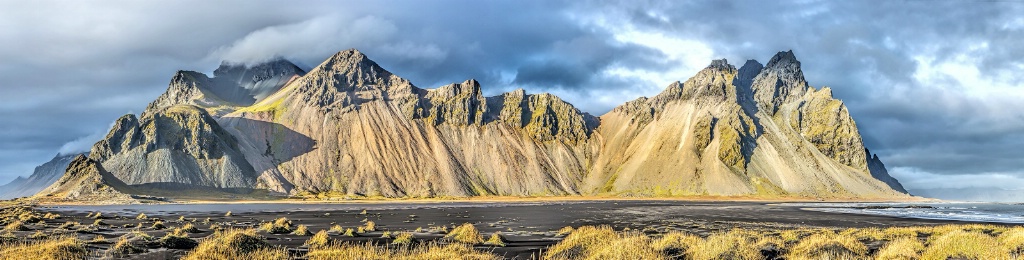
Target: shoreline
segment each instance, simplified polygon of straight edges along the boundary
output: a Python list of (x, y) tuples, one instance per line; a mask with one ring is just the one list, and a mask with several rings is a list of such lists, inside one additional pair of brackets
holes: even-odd
[(343, 199), (308, 199), (286, 198), (274, 200), (257, 200), (241, 199), (237, 200), (217, 199), (185, 199), (166, 201), (156, 201), (133, 203), (107, 202), (59, 202), (20, 200), (7, 201), (15, 204), (22, 203), (40, 206), (90, 206), (113, 205), (151, 205), (174, 204), (314, 204), (362, 204), (393, 203), (397, 204), (462, 203), (468, 202), (477, 203), (527, 203), (550, 202), (590, 202), (613, 201), (665, 201), (688, 202), (754, 202), (777, 203), (805, 202), (822, 203), (882, 203), (947, 202), (942, 200), (915, 196), (902, 198), (821, 198), (789, 196), (785, 197), (729, 196), (691, 196), (669, 197), (634, 197), (612, 196), (545, 196), (529, 197), (507, 196), (479, 196), (477, 197), (447, 198), (365, 198)]

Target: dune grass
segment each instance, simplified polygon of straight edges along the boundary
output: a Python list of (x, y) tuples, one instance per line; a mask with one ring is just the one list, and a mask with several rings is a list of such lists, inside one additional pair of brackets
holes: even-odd
[(883, 247), (879, 251), (875, 256), (876, 259), (885, 260), (905, 260), (920, 259), (920, 252), (924, 250), (924, 246), (917, 238), (903, 237), (904, 238), (899, 238), (888, 243)]
[(88, 255), (88, 251), (84, 242), (74, 237), (59, 237), (45, 240), (26, 242), (17, 242), (0, 246), (0, 255), (5, 259), (17, 260), (24, 259), (85, 259)]
[(325, 247), (330, 243), (330, 239), (328, 234), (326, 230), (321, 230), (314, 235), (303, 244), (310, 248), (321, 248)]
[(929, 239), (928, 246), (922, 255), (922, 259), (945, 259), (949, 258), (958, 259), (1007, 259), (1006, 255), (1001, 250), (996, 239), (988, 235), (978, 231), (960, 230), (951, 230), (953, 231), (944, 232), (937, 236)]
[(128, 239), (128, 235), (121, 237), (118, 241), (113, 244), (107, 251), (108, 256), (119, 258), (123, 258), (129, 255), (134, 254), (145, 252), (146, 250), (140, 247), (133, 245), (131, 241)]
[[(383, 235), (373, 235), (367, 243), (344, 242), (331, 236), (368, 236), (354, 232), (357, 228), (364, 232), (378, 229), (377, 224), (367, 220), (360, 226), (345, 228), (334, 224), (327, 230), (320, 230), (314, 234), (304, 225), (293, 225), (292, 220), (281, 218), (259, 224), (260, 229), (211, 228), (212, 233), (205, 237), (189, 220), (173, 230), (158, 231), (164, 223), (156, 218), (146, 218), (138, 221), (152, 220), (155, 229), (139, 228), (116, 239), (100, 239), (92, 227), (68, 221), (60, 225), (28, 224), (21, 219), (32, 221), (32, 213), (18, 212), (3, 220), (6, 225), (0, 233), (0, 259), (78, 259), (104, 257), (131, 258), (149, 250), (181, 249), (185, 259), (496, 259), (501, 257), (489, 251), (509, 243), (501, 232), (488, 232), (487, 240), (473, 224), (467, 223), (449, 229), (445, 225), (431, 227), (431, 232), (416, 240), (412, 231), (385, 230)], [(566, 227), (547, 234), (562, 240), (541, 251), (540, 259), (762, 259), (778, 257), (795, 260), (808, 259), (1020, 259), (1024, 253), (1024, 228), (981, 224), (838, 229), (802, 228), (784, 230), (736, 229), (699, 235), (685, 231), (668, 231), (615, 229), (609, 226)], [(280, 234), (275, 240), (307, 239), (299, 251), (269, 244), (262, 235)], [(81, 226), (77, 235), (92, 240), (85, 242), (66, 229)], [(108, 221), (133, 219), (100, 215)], [(439, 234), (445, 234), (441, 240), (430, 241)], [(87, 252), (98, 248), (108, 248), (101, 252)], [(156, 239), (142, 230), (161, 236)], [(53, 233), (44, 228), (57, 228)], [(289, 230), (282, 234), (277, 230)]]
[(841, 233), (839, 234), (829, 231), (814, 234), (801, 240), (791, 249), (787, 259), (800, 260), (823, 259), (867, 259), (866, 255), (868, 248), (853, 235), (848, 233)]
[(201, 243), (193, 250), (187, 254), (181, 259), (188, 260), (208, 260), (231, 259), (263, 259), (267, 260), (280, 259), (288, 259), (288, 254), (286, 249), (273, 246), (266, 242), (262, 236), (258, 235), (256, 230), (252, 229), (237, 229), (230, 228), (216, 232)]
[(281, 217), (272, 222), (265, 222), (260, 226), (259, 230), (272, 234), (285, 234), (293, 232), (292, 221), (284, 217)]
[(466, 223), (462, 225), (451, 230), (444, 238), (453, 240), (457, 242), (469, 244), (479, 244), (484, 242), (483, 237), (473, 224), (469, 223)]
[(389, 259), (405, 260), (426, 259), (502, 259), (501, 257), (486, 252), (475, 250), (470, 245), (460, 244), (452, 244), (442, 245), (434, 243), (430, 243), (415, 247), (403, 247), (395, 248), (376, 246), (372, 244), (336, 244), (323, 248), (310, 250), (306, 257), (311, 260), (348, 259), (382, 260)]

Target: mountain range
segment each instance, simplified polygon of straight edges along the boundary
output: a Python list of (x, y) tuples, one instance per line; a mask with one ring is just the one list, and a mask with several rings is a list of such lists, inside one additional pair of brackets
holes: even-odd
[[(62, 201), (127, 200), (156, 191), (189, 189), (239, 194), (265, 190), (275, 194), (330, 194), (349, 197), (431, 197), (602, 195), (631, 196), (681, 196), (700, 195), (768, 197), (791, 196), (824, 198), (896, 198), (909, 196), (897, 180), (888, 175), (882, 162), (865, 148), (859, 132), (844, 103), (834, 98), (829, 87), (815, 88), (808, 84), (792, 51), (776, 53), (765, 65), (751, 59), (738, 68), (724, 60), (716, 60), (685, 82), (674, 82), (658, 95), (631, 100), (596, 118), (552, 94), (528, 94), (522, 89), (486, 97), (475, 79), (425, 90), (386, 70), (355, 49), (338, 52), (308, 72), (282, 58), (258, 64), (223, 63), (211, 76), (192, 71), (177, 71), (167, 89), (139, 115), (129, 114), (117, 119), (109, 133), (84, 156), (59, 156), (47, 165), (65, 165), (65, 171), (37, 170), (30, 178), (40, 179), (29, 186), (23, 178), (0, 188), (4, 197), (23, 196), (38, 191), (32, 198)], [(10, 187), (40, 187), (11, 193)]]

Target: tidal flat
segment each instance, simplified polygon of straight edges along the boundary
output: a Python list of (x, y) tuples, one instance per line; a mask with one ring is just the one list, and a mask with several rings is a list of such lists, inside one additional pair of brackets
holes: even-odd
[[(251, 229), (272, 248), (293, 259), (313, 259), (317, 244), (308, 242), (315, 237), (322, 240), (319, 248), (369, 245), (391, 250), (418, 245), (444, 246), (457, 244), (498, 258), (511, 259), (567, 258), (571, 259), (588, 258), (583, 248), (568, 255), (557, 255), (558, 248), (570, 246), (562, 240), (572, 240), (574, 230), (602, 231), (606, 240), (627, 239), (631, 236), (647, 239), (651, 248), (657, 248), (655, 241), (684, 234), (706, 242), (741, 231), (748, 236), (752, 252), (765, 259), (793, 259), (801, 241), (820, 234), (847, 235), (862, 246), (849, 246), (853, 256), (874, 257), (898, 237), (886, 234), (895, 232), (917, 240), (925, 247), (935, 242), (940, 234), (934, 230), (950, 231), (959, 228), (968, 232), (976, 231), (994, 239), (1010, 230), (1020, 230), (1015, 224), (983, 224), (959, 221), (922, 219), (804, 210), (808, 205), (771, 202), (731, 202), (655, 200), (607, 200), (602, 201), (486, 202), (375, 202), (318, 204), (314, 203), (234, 203), (125, 205), (11, 206), (3, 209), (3, 243), (24, 244), (33, 241), (51, 241), (58, 238), (76, 238), (85, 249), (87, 258), (176, 259), (184, 257), (218, 231)], [(692, 245), (671, 252), (659, 251), (661, 256), (673, 259), (699, 259), (696, 247)], [(482, 238), (459, 242), (457, 228), (468, 223), (473, 229), (473, 236)], [(135, 250), (125, 254), (113, 254), (111, 248), (131, 244)], [(178, 244), (166, 244), (165, 237), (181, 237), (194, 241)], [(18, 259), (19, 256), (3, 255), (3, 259)], [(777, 242), (761, 241), (770, 236)], [(927, 253), (923, 246), (916, 254)], [(396, 244), (400, 238), (409, 241)]]

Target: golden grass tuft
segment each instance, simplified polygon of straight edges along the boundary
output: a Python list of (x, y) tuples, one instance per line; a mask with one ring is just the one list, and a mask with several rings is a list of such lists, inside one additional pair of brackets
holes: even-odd
[(29, 212), (25, 212), (21, 213), (18, 217), (18, 218), (21, 222), (30, 223), (36, 223), (42, 221), (42, 219), (38, 217), (35, 213)]
[(567, 236), (568, 235), (574, 231), (574, 228), (570, 226), (567, 226), (562, 228), (557, 231), (556, 236), (561, 237)]
[(329, 232), (342, 233), (345, 231), (343, 227), (335, 224), (330, 227)]
[(146, 250), (140, 247), (133, 245), (127, 237), (128, 236), (123, 236), (107, 250), (107, 255), (118, 258), (123, 258), (131, 254), (135, 254), (145, 252)]
[(354, 237), (355, 236), (354, 232), (352, 228), (347, 228), (344, 233), (343, 235), (346, 236), (350, 237)]
[(30, 230), (23, 222), (19, 220), (16, 220), (12, 222), (7, 224), (4, 229), (6, 231), (26, 231)]
[(501, 232), (499, 231), (494, 233), (489, 237), (490, 238), (483, 243), (486, 245), (503, 247), (507, 244), (506, 243), (505, 239), (501, 236)]
[(266, 232), (272, 234), (285, 234), (293, 232), (292, 221), (284, 217), (281, 217), (272, 222), (266, 222), (260, 225), (258, 230)]
[(57, 237), (45, 240), (28, 242), (17, 242), (9, 244), (0, 247), (0, 255), (5, 259), (17, 260), (24, 259), (85, 259), (89, 253), (83, 241), (75, 237)]
[(231, 213), (233, 212), (230, 211), (226, 212), (224, 216), (226, 217), (230, 217), (234, 215)]
[(469, 223), (466, 223), (453, 229), (447, 234), (443, 237), (446, 238), (451, 239), (457, 242), (469, 244), (479, 244), (483, 242), (483, 237), (473, 224)]
[(326, 247), (330, 242), (329, 236), (326, 230), (321, 230), (314, 235), (303, 244), (311, 248), (319, 248)]
[(1014, 228), (1006, 230), (997, 237), (997, 241), (1000, 245), (1003, 251), (1008, 253), (1011, 258), (1018, 259), (1024, 257), (1024, 227), (1014, 227)]
[(924, 249), (924, 245), (916, 238), (904, 237), (892, 241), (883, 246), (875, 256), (875, 259), (884, 260), (912, 260), (920, 258), (920, 254)]
[(424, 259), (503, 259), (495, 255), (485, 252), (474, 250), (471, 246), (463, 244), (455, 244), (441, 245), (432, 243), (427, 245), (411, 248), (404, 247), (395, 249), (367, 244), (358, 245), (348, 244), (337, 244), (324, 248), (311, 250), (307, 256), (311, 260), (345, 259), (383, 260), (388, 259), (409, 260)]
[(49, 235), (45, 233), (40, 230), (37, 230), (36, 232), (28, 236), (30, 237), (27, 238), (34, 239), (45, 239), (49, 238)]
[(293, 235), (304, 236), (309, 236), (313, 235), (309, 230), (307, 226), (305, 225), (298, 225), (294, 230), (292, 233)]
[(194, 240), (189, 237), (187, 232), (179, 228), (168, 233), (160, 239), (161, 246), (172, 249), (191, 249), (195, 247), (198, 243)]
[(152, 226), (153, 229), (157, 230), (161, 230), (167, 228), (163, 221), (155, 221), (153, 225)]
[(58, 226), (58, 229), (68, 229), (76, 227), (81, 225), (79, 222), (69, 221)]
[(594, 248), (590, 251), (586, 253), (586, 259), (666, 259), (659, 251), (652, 246), (651, 239), (642, 233), (632, 232), (619, 233), (620, 234), (612, 239), (604, 246)]
[(799, 260), (808, 259), (867, 259), (866, 255), (868, 248), (853, 235), (845, 232), (839, 234), (829, 231), (814, 234), (803, 239), (792, 248), (786, 258)]
[(698, 244), (703, 242), (703, 239), (694, 235), (678, 232), (671, 232), (664, 235), (659, 239), (652, 243), (652, 247), (663, 255), (673, 259), (683, 259), (686, 255), (688, 250)]
[(368, 221), (364, 224), (363, 229), (367, 232), (371, 232), (376, 231), (376, 223), (372, 221)]
[(970, 259), (1001, 259), (1006, 257), (998, 251), (1000, 248), (995, 238), (977, 231), (954, 230), (941, 230), (941, 235), (929, 239), (928, 246), (922, 255), (922, 259), (945, 259), (949, 258)]
[(564, 238), (562, 241), (554, 245), (548, 249), (544, 256), (547, 259), (581, 259), (586, 257), (588, 253), (602, 247), (605, 247), (609, 241), (617, 236), (616, 232), (609, 226), (601, 226), (597, 227), (589, 226), (584, 226), (577, 229)]
[(756, 238), (752, 233), (739, 230), (733, 230), (725, 233), (719, 233), (713, 234), (703, 241), (690, 248), (686, 253), (693, 259), (701, 260), (706, 259), (761, 259), (760, 249), (755, 247)]
[(392, 244), (404, 245), (408, 245), (412, 243), (413, 235), (412, 233), (406, 232), (399, 232), (394, 235), (395, 238), (392, 242)]
[(180, 229), (185, 232), (192, 233), (197, 233), (202, 232), (191, 223), (185, 223)]
[(148, 219), (148, 216), (144, 213), (139, 213), (139, 215), (137, 215), (136, 219), (139, 220), (144, 220)]
[(263, 237), (258, 235), (256, 230), (252, 229), (235, 229), (230, 228), (216, 232), (201, 243), (181, 259), (186, 260), (209, 260), (232, 259), (242, 259), (283, 260), (288, 259), (288, 253), (286, 249), (272, 246), (265, 241)]
[(102, 235), (98, 235), (88, 242), (88, 243), (92, 244), (107, 243), (108, 243), (108, 240)]

